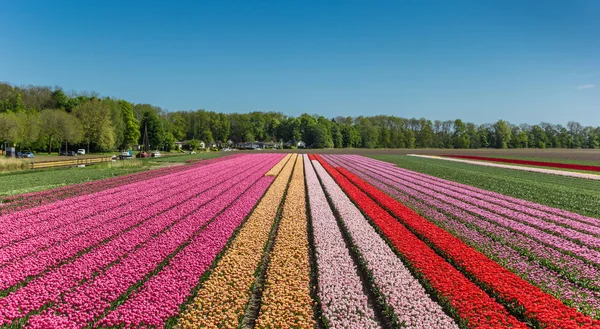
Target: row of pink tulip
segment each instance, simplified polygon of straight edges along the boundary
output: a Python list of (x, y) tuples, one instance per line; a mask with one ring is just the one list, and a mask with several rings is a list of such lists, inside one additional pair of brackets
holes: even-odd
[(404, 327), (415, 328), (458, 328), (457, 324), (443, 311), (441, 306), (432, 300), (421, 284), (414, 277), (394, 252), (375, 230), (363, 215), (318, 161), (312, 161), (316, 171), (351, 237), (353, 243), (361, 255), (367, 267), (373, 278), (375, 285), (384, 297), (385, 301), (392, 310), (397, 318), (398, 323), (404, 323)]
[(275, 178), (271, 176), (264, 176), (255, 185), (251, 187), (202, 231), (157, 274), (148, 281), (124, 303), (108, 315), (100, 322), (100, 326), (114, 326), (135, 327), (143, 325), (162, 327), (169, 318), (176, 315), (179, 311), (179, 306), (189, 297), (190, 292), (197, 283), (199, 279), (212, 263), (230, 238), (234, 231), (248, 215)]
[[(126, 259), (133, 260), (131, 252), (134, 251), (135, 255), (142, 256), (149, 245), (161, 248), (156, 241), (167, 243), (165, 236), (180, 235), (181, 229), (196, 230), (198, 222), (206, 221), (207, 211), (212, 213), (227, 205), (219, 200), (225, 200), (236, 196), (238, 192), (236, 184), (256, 180), (263, 171), (269, 170), (260, 161), (248, 161), (248, 168), (240, 169), (240, 173), (246, 171), (247, 173), (223, 183), (208, 190), (194, 198), (185, 200), (181, 199), (169, 201), (168, 208), (186, 202), (190, 207), (176, 207), (159, 215), (155, 216), (130, 230), (121, 234), (107, 243), (95, 248), (76, 259), (71, 263), (55, 268), (32, 281), (25, 286), (0, 299), (0, 324), (7, 324), (49, 303), (56, 303), (60, 301), (60, 296), (70, 291), (81, 282), (88, 280), (96, 273), (106, 267), (120, 260), (106, 271), (114, 269)], [(189, 190), (201, 191), (205, 189), (191, 183)], [(131, 215), (136, 219), (144, 215), (143, 210)], [(182, 221), (182, 217), (193, 212), (193, 216), (187, 216)], [(87, 286), (99, 281), (88, 281)], [(167, 233), (163, 231), (173, 225)], [(223, 173), (218, 175), (227, 176)]]
[(141, 181), (151, 180), (165, 175), (190, 170), (221, 161), (227, 160), (246, 155), (240, 154), (236, 154), (225, 157), (221, 157), (202, 161), (186, 166), (174, 166), (153, 170), (144, 171), (128, 175), (112, 177), (105, 179), (66, 186), (54, 189), (2, 198), (5, 203), (0, 203), (0, 215), (4, 215), (55, 202), (61, 200), (78, 196), (91, 194), (108, 189)]
[[(181, 215), (193, 211), (193, 207), (172, 208), (188, 203), (190, 199), (215, 186), (222, 189), (230, 185), (243, 176), (236, 176), (244, 172), (232, 161), (231, 163), (225, 162), (214, 168), (222, 172), (233, 170), (232, 174), (236, 175), (234, 179), (223, 185), (223, 181), (228, 180), (228, 176), (223, 174), (209, 177), (205, 171), (199, 169), (200, 179), (191, 187), (182, 180), (179, 185), (185, 190), (179, 194), (159, 193), (152, 197), (153, 203), (145, 204), (149, 200), (140, 199), (124, 209), (114, 211), (122, 214), (122, 217), (118, 217), (113, 221), (96, 227), (83, 234), (62, 241), (46, 249), (27, 254), (30, 248), (28, 244), (18, 245), (23, 249), (0, 249), (0, 255), (5, 259), (16, 254), (21, 256), (19, 260), (14, 260), (6, 266), (0, 268), (0, 290), (5, 289), (23, 280), (27, 277), (38, 274), (46, 268), (54, 266), (67, 259), (105, 240), (109, 240), (120, 235), (122, 231), (142, 223), (162, 213), (176, 212)], [(137, 195), (130, 195), (129, 198), (137, 199)], [(192, 176), (196, 176), (195, 172)]]
[[(188, 170), (160, 176), (153, 179), (150, 187), (145, 180), (100, 191), (94, 193), (71, 198), (40, 207), (25, 210), (0, 217), (0, 246), (6, 245), (4, 239), (21, 239), (23, 234), (34, 235), (39, 232), (43, 232), (66, 223), (64, 214), (69, 214), (69, 221), (76, 221), (125, 204), (123, 197), (131, 194), (149, 195), (160, 191), (164, 184), (169, 185), (174, 180), (185, 177), (191, 172), (199, 172), (199, 170)], [(205, 166), (197, 168), (208, 173), (216, 164)], [(236, 159), (241, 163), (242, 159)]]
[[(61, 216), (57, 214), (54, 219), (25, 229), (27, 232), (31, 232), (31, 236), (19, 235), (24, 230), (16, 230), (14, 239), (13, 234), (0, 237), (1, 238), (12, 238), (15, 242), (5, 247), (0, 249), (0, 265), (16, 257), (23, 257), (33, 252), (50, 246), (58, 242), (64, 242), (70, 238), (87, 232), (100, 226), (104, 226), (127, 215), (133, 209), (150, 206), (168, 197), (175, 197), (188, 189), (187, 182), (192, 180), (200, 184), (207, 182), (209, 178), (205, 170), (197, 170), (189, 173), (182, 177), (172, 177), (162, 190), (161, 187), (150, 189), (149, 193), (133, 191), (122, 196), (118, 199), (122, 204), (110, 209), (103, 209), (99, 211), (94, 211), (95, 207), (90, 205), (85, 215), (78, 213), (66, 213)], [(36, 235), (33, 228), (41, 227), (50, 222), (54, 222), (55, 228)], [(97, 208), (104, 208), (105, 203), (101, 203)], [(113, 202), (105, 202), (110, 204)]]
[(304, 167), (308, 193), (317, 265), (318, 279), (318, 294), (323, 314), (331, 328), (379, 328), (375, 315), (363, 290), (363, 285), (359, 274), (341, 233), (334, 215), (308, 156), (304, 155)]
[(43, 328), (53, 321), (64, 323), (68, 320), (70, 324), (66, 327), (82, 328), (87, 326), (96, 319), (104, 315), (115, 301), (132, 286), (153, 272), (168, 257), (180, 251), (180, 249), (220, 212), (225, 209), (244, 192), (253, 185), (279, 160), (279, 156), (273, 156), (262, 164), (260, 170), (253, 173), (216, 199), (190, 215), (176, 223), (165, 232), (154, 238), (122, 259), (99, 275), (79, 286), (62, 297), (62, 301), (55, 304), (41, 314), (31, 317), (29, 323), (31, 328)]

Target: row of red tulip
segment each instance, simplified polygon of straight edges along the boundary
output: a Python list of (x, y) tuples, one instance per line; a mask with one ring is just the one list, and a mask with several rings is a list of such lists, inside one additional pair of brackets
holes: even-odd
[(589, 171), (600, 172), (600, 166), (592, 165), (583, 165), (579, 164), (563, 163), (543, 161), (537, 161), (521, 159), (495, 158), (497, 157), (470, 156), (466, 155), (441, 155), (447, 157), (463, 159), (476, 160), (481, 161), (500, 162), (505, 163), (526, 165), (546, 167), (567, 169)]
[(426, 285), (430, 285), (442, 301), (446, 301), (451, 312), (471, 328), (525, 328), (528, 327), (509, 314), (507, 310), (456, 269), (394, 218), (367, 195), (362, 191), (369, 186), (357, 187), (336, 169), (323, 160), (320, 156), (316, 157), (336, 182), (373, 222), (376, 226), (421, 277)]
[(422, 238), (430, 243), (465, 273), (471, 277), (482, 286), (487, 288), (492, 295), (496, 296), (521, 315), (542, 326), (549, 328), (590, 327), (600, 325), (600, 321), (593, 320), (542, 291), (466, 244), (456, 237), (438, 227), (399, 202), (343, 168), (338, 168), (340, 173), (397, 217), (408, 227)]

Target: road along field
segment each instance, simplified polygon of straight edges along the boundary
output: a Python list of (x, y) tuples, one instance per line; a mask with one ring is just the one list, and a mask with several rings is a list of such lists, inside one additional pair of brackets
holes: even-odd
[(0, 215), (0, 328), (463, 328), (600, 328), (600, 219), (501, 194), (401, 168), (387, 162), (356, 155), (309, 155), (260, 153), (236, 155), (122, 177), (21, 196)]

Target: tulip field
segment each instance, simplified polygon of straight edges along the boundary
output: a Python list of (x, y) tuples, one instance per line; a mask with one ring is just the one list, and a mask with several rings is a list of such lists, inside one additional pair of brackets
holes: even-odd
[(366, 328), (600, 328), (600, 220), (585, 213), (571, 211), (407, 169), (388, 162), (357, 155), (309, 155), (274, 153), (239, 154), (11, 197), (0, 205), (0, 328)]

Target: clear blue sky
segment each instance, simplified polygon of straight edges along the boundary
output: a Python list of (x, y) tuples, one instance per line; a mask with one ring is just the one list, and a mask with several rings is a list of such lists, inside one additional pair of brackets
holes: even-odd
[(564, 124), (571, 119), (587, 125), (600, 125), (600, 1), (551, 0), (447, 1), (169, 1), (66, 1), (0, 0), (0, 80), (19, 85), (58, 85), (67, 90), (90, 91), (139, 103), (149, 103), (170, 110), (205, 109), (226, 112), (246, 112), (256, 110), (271, 110), (293, 115), (318, 113), (326, 116), (387, 114), (445, 120), (459, 118), (478, 123), (492, 122), (501, 118), (517, 123), (536, 123), (544, 121)]

